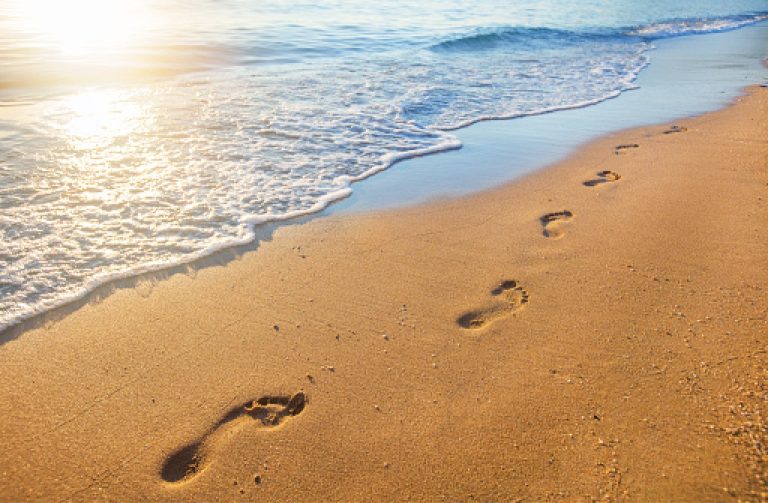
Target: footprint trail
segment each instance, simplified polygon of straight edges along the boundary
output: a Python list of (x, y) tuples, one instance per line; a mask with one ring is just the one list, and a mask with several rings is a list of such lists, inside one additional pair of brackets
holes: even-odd
[(244, 427), (249, 426), (270, 429), (279, 426), (284, 420), (300, 414), (304, 409), (308, 401), (304, 393), (300, 392), (290, 396), (264, 396), (254, 401), (246, 403), (232, 409), (209, 430), (200, 437), (189, 444), (179, 449), (167, 458), (163, 465), (160, 475), (165, 482), (172, 484), (182, 484), (192, 480), (208, 467), (219, 445)]
[(617, 145), (614, 149), (614, 153), (617, 155), (621, 155), (627, 153), (629, 150), (639, 148), (639, 144), (633, 143), (631, 144), (623, 144)]
[(671, 134), (685, 132), (687, 131), (687, 127), (676, 125), (671, 125), (667, 130), (663, 131), (663, 134), (668, 135), (666, 134)]
[(477, 330), (486, 327), (492, 322), (500, 318), (508, 316), (518, 311), (528, 303), (529, 299), (529, 293), (515, 280), (505, 280), (490, 292), (493, 297), (499, 298), (500, 301), (488, 307), (467, 312), (458, 318), (457, 322), (462, 328), (470, 330)]
[(556, 239), (563, 237), (564, 233), (560, 228), (560, 224), (572, 220), (573, 216), (572, 212), (568, 210), (564, 210), (558, 212), (548, 213), (539, 218), (543, 226), (543, 233), (545, 237)]
[(597, 174), (598, 178), (590, 180), (583, 182), (583, 186), (592, 187), (603, 184), (617, 181), (622, 178), (618, 173), (608, 170), (598, 171)]

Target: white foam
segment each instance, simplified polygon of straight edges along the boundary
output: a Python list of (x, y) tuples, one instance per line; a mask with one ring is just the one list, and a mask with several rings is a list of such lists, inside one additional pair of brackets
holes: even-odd
[(628, 34), (637, 36), (657, 38), (669, 37), (694, 34), (713, 33), (731, 30), (768, 20), (768, 14), (753, 14), (755, 15), (734, 16), (718, 18), (711, 18), (676, 20), (655, 23), (643, 26), (628, 32)]

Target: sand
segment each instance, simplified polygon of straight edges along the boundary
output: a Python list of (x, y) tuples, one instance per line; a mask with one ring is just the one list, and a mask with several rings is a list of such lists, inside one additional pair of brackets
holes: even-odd
[(585, 146), (566, 161), (489, 192), (396, 211), (326, 217), (276, 229), (258, 248), (228, 263), (121, 290), (60, 319), (6, 338), (0, 352), (0, 500), (414, 500), (733, 500), (766, 498), (766, 427), (764, 418), (768, 337), (768, 89), (755, 87), (726, 110), (676, 123), (619, 132)]

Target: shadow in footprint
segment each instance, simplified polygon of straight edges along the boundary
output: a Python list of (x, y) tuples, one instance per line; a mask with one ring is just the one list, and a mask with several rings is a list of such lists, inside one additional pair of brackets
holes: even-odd
[(565, 234), (559, 227), (560, 223), (567, 222), (573, 218), (573, 213), (568, 210), (558, 212), (548, 213), (539, 218), (543, 226), (543, 235), (549, 238), (559, 239)]
[(483, 328), (496, 319), (510, 315), (522, 308), (529, 300), (529, 295), (527, 291), (519, 285), (517, 281), (513, 280), (505, 280), (490, 292), (493, 297), (500, 297), (501, 302), (485, 308), (467, 312), (458, 318), (457, 322), (462, 328), (467, 329), (475, 330)]
[(304, 393), (300, 392), (292, 396), (264, 396), (254, 401), (243, 404), (232, 409), (209, 430), (203, 435), (191, 443), (181, 448), (168, 457), (161, 470), (161, 477), (166, 482), (176, 484), (190, 481), (206, 468), (218, 443), (224, 440), (224, 437), (234, 434), (247, 424), (254, 424), (261, 428), (274, 428), (281, 424), (284, 419), (300, 414), (304, 409), (308, 401)]
[(687, 131), (687, 127), (676, 125), (671, 125), (667, 130), (663, 131), (663, 134), (669, 134), (685, 132)]
[(633, 143), (631, 144), (623, 144), (617, 145), (614, 149), (614, 154), (619, 155), (623, 154), (632, 149), (640, 148), (639, 144)]
[(618, 173), (608, 170), (597, 172), (598, 178), (590, 180), (583, 182), (583, 186), (592, 187), (607, 183), (618, 181), (621, 177)]

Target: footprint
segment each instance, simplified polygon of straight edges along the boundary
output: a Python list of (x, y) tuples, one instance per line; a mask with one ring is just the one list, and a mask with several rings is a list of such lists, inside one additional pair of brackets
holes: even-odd
[(570, 221), (573, 217), (573, 213), (568, 210), (558, 212), (548, 213), (539, 218), (543, 226), (543, 232), (544, 236), (556, 239), (560, 238), (564, 235), (563, 231), (559, 229), (559, 223)]
[(614, 152), (616, 155), (620, 155), (626, 153), (627, 150), (639, 148), (639, 144), (633, 143), (631, 144), (622, 144), (618, 145), (614, 148)]
[(598, 178), (590, 180), (583, 182), (583, 185), (590, 187), (612, 182), (618, 181), (621, 177), (618, 173), (608, 170), (598, 171), (597, 174)]
[(663, 134), (670, 134), (683, 132), (687, 131), (687, 127), (676, 125), (672, 125), (671, 127), (664, 131), (663, 130)]
[(204, 434), (189, 444), (181, 448), (168, 457), (161, 470), (161, 477), (166, 483), (179, 484), (190, 481), (207, 468), (218, 445), (247, 425), (253, 425), (262, 428), (273, 428), (278, 426), (287, 418), (301, 414), (309, 400), (302, 391), (291, 396), (264, 396), (254, 401), (243, 404), (232, 409), (226, 414), (210, 429)]
[(496, 319), (510, 315), (522, 308), (529, 300), (529, 295), (527, 291), (519, 285), (517, 281), (513, 280), (505, 280), (490, 292), (492, 296), (501, 298), (501, 302), (486, 308), (481, 309), (468, 312), (458, 318), (457, 322), (462, 328), (467, 329), (475, 330), (483, 328)]

